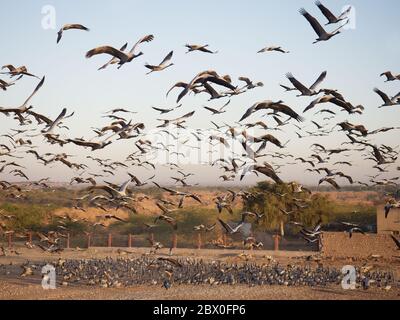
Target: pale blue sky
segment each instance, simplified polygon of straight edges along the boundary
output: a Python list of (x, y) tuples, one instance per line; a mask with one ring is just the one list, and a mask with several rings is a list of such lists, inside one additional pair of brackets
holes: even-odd
[[(222, 106), (222, 101), (207, 103), (205, 96), (185, 98), (183, 108), (165, 117), (173, 117), (195, 109), (197, 114), (189, 121), (190, 127), (209, 127), (209, 121), (232, 123), (239, 120), (244, 111), (256, 101), (281, 99), (300, 113), (309, 102), (310, 98), (295, 98), (294, 93), (284, 93), (278, 83), (287, 84), (285, 73), (290, 72), (306, 84), (311, 84), (324, 69), (329, 72), (323, 86), (338, 89), (353, 105), (362, 104), (367, 108), (364, 116), (350, 116), (341, 113), (336, 122), (347, 119), (354, 123), (363, 123), (372, 130), (382, 126), (399, 126), (399, 109), (377, 110), (382, 101), (371, 90), (376, 86), (394, 96), (400, 89), (399, 83), (385, 84), (379, 74), (389, 69), (400, 74), (400, 23), (398, 17), (400, 2), (396, 0), (375, 1), (371, 0), (338, 1), (328, 0), (322, 2), (337, 14), (349, 3), (355, 7), (356, 25), (355, 30), (347, 30), (330, 41), (313, 45), (316, 35), (305, 19), (297, 12), (302, 6), (323, 23), (324, 18), (312, 1), (215, 1), (207, 0), (199, 2), (170, 1), (27, 1), (3, 1), (0, 34), (2, 45), (0, 64), (26, 65), (33, 74), (46, 75), (46, 82), (38, 96), (32, 101), (36, 111), (55, 118), (64, 106), (77, 115), (68, 124), (71, 128), (68, 137), (93, 137), (88, 127), (106, 124), (99, 114), (114, 107), (126, 107), (139, 112), (133, 119), (145, 123), (150, 128), (157, 123), (154, 119), (160, 117), (150, 106), (173, 106), (177, 95), (176, 90), (166, 99), (165, 94), (169, 87), (177, 81), (187, 81), (202, 70), (213, 69), (222, 74), (230, 74), (236, 83), (237, 76), (246, 76), (265, 83), (264, 87), (233, 98), (226, 114), (212, 117), (201, 105)], [(111, 68), (100, 72), (96, 69), (109, 58), (104, 56), (85, 59), (86, 51), (100, 45), (120, 46), (127, 41), (130, 46), (145, 34), (154, 34), (154, 41), (140, 47), (145, 55), (119, 69)], [(43, 5), (53, 5), (56, 10), (57, 29), (65, 23), (81, 23), (90, 28), (91, 32), (66, 31), (60, 45), (56, 44), (56, 30), (44, 30), (41, 26)], [(15, 106), (20, 104), (35, 85), (35, 81), (26, 78), (5, 93), (0, 93), (0, 106)], [(293, 138), (287, 150), (298, 155), (312, 154), (306, 147), (315, 140), (295, 141), (294, 128), (288, 127), (285, 134), (275, 133), (283, 141)], [(163, 72), (145, 76), (144, 62), (159, 63), (170, 50), (174, 50), (173, 67)], [(209, 44), (211, 49), (220, 51), (217, 55), (197, 53), (185, 55), (185, 43)], [(121, 142), (97, 154), (106, 155), (111, 151), (118, 157), (124, 158), (134, 142)], [(304, 176), (297, 166), (283, 173), (284, 177), (314, 183), (317, 176)], [(269, 45), (281, 45), (292, 53), (286, 55), (277, 54), (255, 54), (258, 50)], [(339, 142), (345, 141), (344, 134), (317, 140), (336, 148)], [(375, 141), (397, 144), (398, 131), (379, 136)], [(202, 171), (198, 181), (205, 183), (214, 183), (215, 171)], [(371, 162), (352, 169), (357, 174), (370, 167)], [(41, 167), (32, 167), (33, 177), (44, 175)], [(82, 149), (66, 146), (66, 151), (76, 154)], [(1, 120), (7, 129), (13, 123), (2, 116)], [(321, 120), (312, 113), (306, 114), (307, 119)], [(60, 175), (64, 172), (62, 167), (54, 170)], [(250, 119), (258, 119), (262, 114), (257, 114)]]

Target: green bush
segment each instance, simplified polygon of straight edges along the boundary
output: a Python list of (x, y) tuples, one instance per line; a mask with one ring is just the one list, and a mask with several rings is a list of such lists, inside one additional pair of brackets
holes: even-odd
[[(337, 202), (330, 200), (327, 195), (318, 194), (314, 194), (310, 197), (308, 193), (304, 192), (300, 193), (293, 193), (290, 185), (284, 184), (274, 184), (267, 182), (260, 182), (251, 191), (257, 195), (245, 202), (245, 210), (248, 210), (265, 214), (258, 226), (258, 229), (269, 230), (267, 231), (277, 230), (282, 222), (286, 224), (290, 221), (294, 221), (299, 222), (306, 226), (313, 226), (320, 220), (325, 224), (334, 222), (347, 221), (361, 224), (362, 225), (374, 225), (376, 222), (376, 214), (375, 207), (362, 205), (354, 205), (343, 202)], [(307, 207), (303, 208), (296, 207), (294, 199), (303, 200)], [(289, 217), (281, 212), (280, 209), (293, 212)], [(298, 231), (299, 227), (292, 227), (288, 229), (294, 231)], [(301, 204), (301, 201), (296, 202)]]
[(7, 220), (6, 224), (8, 228), (16, 231), (33, 230), (31, 231), (39, 230), (43, 225), (46, 221), (46, 219), (53, 210), (53, 208), (49, 206), (45, 207), (40, 205), (16, 204), (7, 203), (0, 206), (0, 209), (4, 210), (5, 214), (14, 215), (16, 219)]

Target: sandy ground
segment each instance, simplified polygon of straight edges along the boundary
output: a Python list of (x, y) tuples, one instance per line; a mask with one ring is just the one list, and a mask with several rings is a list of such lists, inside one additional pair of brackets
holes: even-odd
[[(66, 250), (60, 254), (44, 254), (37, 249), (17, 248), (18, 255), (11, 253), (7, 256), (0, 257), (0, 265), (13, 268), (14, 272), (8, 274), (0, 270), (0, 299), (110, 299), (125, 300), (150, 299), (161, 300), (165, 299), (228, 300), (237, 300), (254, 299), (269, 300), (273, 299), (286, 300), (294, 299), (298, 300), (309, 299), (313, 300), (326, 299), (336, 300), (383, 299), (400, 300), (400, 284), (395, 284), (388, 290), (373, 288), (366, 290), (359, 289), (353, 290), (343, 290), (341, 286), (313, 287), (260, 286), (254, 287), (243, 285), (227, 286), (229, 285), (217, 286), (205, 285), (197, 286), (187, 285), (173, 286), (168, 291), (159, 285), (144, 285), (126, 288), (104, 288), (92, 287), (76, 284), (65, 286), (58, 282), (56, 290), (44, 290), (41, 286), (41, 274), (25, 277), (19, 277), (21, 270), (20, 265), (27, 262), (56, 262), (59, 258), (66, 259), (83, 259), (113, 257), (136, 257), (148, 253), (148, 248), (119, 249), (115, 248), (92, 248), (88, 250)], [(378, 268), (394, 270), (400, 276), (400, 259), (386, 261), (378, 259), (351, 260), (324, 259), (314, 252), (302, 252), (247, 251), (249, 262), (265, 263), (269, 261), (276, 261), (283, 265), (292, 264), (309, 264), (314, 267), (318, 264), (340, 268), (344, 265), (349, 264), (360, 266), (366, 265)], [(180, 258), (189, 257), (210, 260), (219, 260), (229, 262), (244, 262), (243, 258), (237, 257), (243, 250), (211, 250), (175, 249), (174, 256)], [(168, 250), (158, 252), (160, 256), (167, 254)]]
[(344, 290), (338, 287), (315, 288), (274, 286), (250, 287), (241, 285), (235, 286), (191, 286), (187, 285), (175, 286), (168, 290), (164, 289), (159, 286), (140, 286), (129, 288), (109, 288), (75, 287), (63, 287), (61, 286), (54, 290), (45, 290), (38, 284), (27, 284), (20, 281), (1, 280), (0, 285), (0, 299), (15, 300), (47, 299), (78, 300), (82, 299), (87, 300), (170, 300), (281, 300), (382, 300), (400, 300), (400, 290), (394, 289), (387, 291), (380, 289), (370, 289), (365, 291), (360, 289), (354, 291), (348, 290)]

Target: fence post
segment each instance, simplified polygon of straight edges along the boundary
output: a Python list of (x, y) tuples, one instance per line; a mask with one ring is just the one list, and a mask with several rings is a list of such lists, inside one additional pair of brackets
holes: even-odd
[(128, 247), (131, 248), (132, 246), (132, 234), (129, 234), (128, 237)]
[(285, 234), (284, 231), (284, 224), (282, 220), (280, 223), (280, 234), (283, 238)]
[(67, 235), (66, 248), (69, 249), (70, 247), (70, 233), (67, 233)]
[(172, 248), (175, 249), (177, 248), (177, 244), (178, 238), (176, 233), (173, 233), (172, 238)]
[(281, 237), (277, 234), (273, 236), (274, 240), (274, 249), (275, 251), (279, 251), (279, 245), (280, 239)]
[(110, 232), (108, 235), (108, 247), (112, 247), (112, 235)]
[(90, 248), (91, 244), (91, 235), (89, 232), (87, 235), (87, 248)]
[(10, 233), (12, 232), (8, 233), (8, 248), (11, 248), (13, 244), (12, 241), (13, 240), (12, 237), (12, 233)]
[(227, 236), (225, 232), (223, 235), (223, 245), (225, 245), (226, 247), (227, 243)]
[(28, 232), (28, 241), (29, 245), (32, 245), (32, 232)]
[(197, 245), (197, 249), (201, 249), (202, 245), (201, 233), (199, 231), (198, 233), (198, 238)]
[(150, 239), (153, 244), (154, 242), (154, 233), (151, 233), (150, 235)]
[(317, 245), (318, 243), (318, 251), (321, 252), (323, 248), (323, 239), (322, 241), (323, 234), (320, 234), (318, 238)]

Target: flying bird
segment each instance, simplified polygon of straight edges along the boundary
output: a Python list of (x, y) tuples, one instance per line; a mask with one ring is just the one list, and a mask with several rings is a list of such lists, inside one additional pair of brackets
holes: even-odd
[(218, 220), (224, 229), (225, 229), (226, 233), (232, 235), (238, 233), (242, 227), (244, 223), (242, 222), (238, 223), (236, 227), (232, 228), (229, 224), (218, 218)]
[(248, 172), (258, 172), (263, 174), (272, 179), (275, 183), (279, 184), (283, 183), (283, 182), (276, 173), (272, 166), (267, 163), (264, 163), (264, 165), (251, 165), (246, 168), (241, 175), (240, 180), (242, 180)]
[[(118, 63), (119, 59), (115, 57), (112, 57), (109, 61), (100, 67), (99, 66), (98, 70), (102, 70), (108, 67), (109, 65)], [(125, 51), (127, 47), (128, 43), (126, 43), (122, 46), (121, 46), (119, 50), (121, 51)]]
[(130, 62), (134, 59), (144, 54), (142, 51), (135, 53), (139, 45), (145, 42), (150, 42), (154, 39), (154, 35), (146, 35), (137, 42), (132, 48), (129, 52), (124, 52), (113, 47), (109, 46), (104, 46), (98, 47), (88, 51), (86, 54), (86, 58), (90, 58), (96, 55), (103, 54), (107, 54), (119, 59), (118, 65), (119, 63), (118, 69), (122, 67), (126, 63)]
[(360, 233), (364, 235), (365, 235), (365, 233), (361, 228), (357, 227), (355, 227), (351, 228), (348, 232), (349, 234), (349, 238), (352, 238), (353, 233)]
[(326, 182), (332, 185), (336, 190), (340, 190), (341, 188), (336, 182), (333, 178), (329, 178), (325, 177), (326, 178), (322, 178), (319, 182), (319, 185), (323, 183), (324, 182)]
[(391, 71), (387, 71), (383, 73), (379, 76), (385, 76), (386, 78), (385, 82), (396, 81), (396, 80), (400, 80), (400, 74), (394, 75)]
[(316, 1), (315, 3), (322, 13), (328, 20), (328, 23), (325, 25), (334, 24), (335, 24), (344, 20), (348, 19), (348, 16), (352, 8), (351, 6), (338, 16), (336, 16), (325, 6), (319, 1)]
[(208, 49), (209, 45), (208, 44), (204, 45), (196, 45), (186, 44), (185, 47), (189, 49), (188, 50), (186, 53), (189, 53), (195, 51), (200, 51), (206, 53), (215, 54), (219, 52), (217, 51), (212, 51)]
[(28, 106), (29, 101), (34, 97), (43, 85), (45, 80), (45, 75), (37, 85), (29, 97), (24, 101), (22, 105), (17, 108), (1, 108), (0, 106), (0, 113), (4, 113), (6, 114), (10, 113), (14, 113), (19, 116), (20, 120), (20, 121), (24, 122), (21, 115), (31, 109), (32, 109), (32, 106)]
[(64, 31), (69, 30), (75, 29), (76, 30), (81, 30), (88, 31), (90, 30), (86, 27), (80, 24), (66, 24), (58, 31), (57, 42), (58, 43), (59, 43), (62, 37)]
[(168, 54), (159, 65), (155, 65), (145, 64), (145, 67), (151, 70), (146, 74), (149, 74), (157, 71), (161, 71), (165, 69), (174, 65), (175, 64), (170, 62), (172, 58), (173, 54), (173, 51), (172, 51), (168, 53)]
[(325, 31), (325, 30), (318, 21), (318, 20), (311, 15), (303, 8), (302, 7), (299, 11), (301, 15), (303, 15), (311, 25), (318, 37), (313, 43), (313, 44), (317, 43), (321, 41), (327, 41), (333, 37), (341, 33), (340, 29), (342, 29), (348, 22), (349, 24), (349, 20), (344, 24), (336, 29), (334, 31), (330, 32)]
[(316, 88), (323, 82), (326, 77), (327, 73), (326, 71), (323, 71), (314, 83), (308, 88), (305, 86), (294, 77), (291, 73), (287, 73), (286, 76), (296, 89), (302, 93), (298, 96), (311, 96), (319, 94), (322, 91), (316, 91)]
[(391, 235), (391, 237), (396, 245), (397, 246), (397, 250), (400, 250), (400, 240), (399, 240), (393, 235)]
[(378, 108), (381, 108), (386, 106), (390, 106), (399, 105), (400, 103), (400, 92), (396, 95), (391, 98), (385, 93), (377, 88), (374, 88), (374, 92), (378, 94), (384, 102), (385, 103)]
[(287, 105), (284, 105), (282, 100), (275, 102), (274, 102), (270, 100), (266, 100), (264, 101), (255, 103), (255, 104), (248, 109), (239, 121), (240, 122), (247, 118), (252, 114), (260, 110), (266, 110), (270, 109), (271, 110), (275, 113), (282, 113), (300, 122), (304, 121), (304, 118), (303, 118)]
[(12, 82), (8, 82), (4, 80), (0, 79), (0, 89), (3, 89), (1, 90), (6, 91), (8, 87), (13, 86), (11, 85), (15, 85), (15, 81)]
[(258, 53), (272, 52), (274, 51), (284, 53), (291, 53), (288, 51), (286, 51), (279, 46), (268, 46), (270, 47), (266, 47), (262, 49), (257, 52)]
[(228, 102), (224, 104), (221, 108), (217, 109), (206, 106), (203, 106), (203, 108), (213, 113), (212, 114), (212, 115), (221, 114), (226, 112), (227, 111), (223, 109), (228, 106), (230, 103), (230, 99)]
[(246, 83), (246, 85), (244, 87), (239, 90), (240, 91), (244, 89), (248, 90), (253, 89), (257, 87), (262, 87), (265, 85), (261, 82), (254, 82), (249, 79), (249, 78), (241, 76), (237, 79)]
[(396, 208), (400, 208), (400, 202), (396, 202), (390, 201), (387, 203), (386, 204), (384, 208), (385, 215), (385, 219), (387, 219), (388, 216), (391, 210), (391, 209)]
[(17, 80), (21, 78), (21, 77), (25, 75), (27, 76), (34, 77), (38, 79), (40, 79), (40, 78), (33, 74), (29, 73), (26, 66), (14, 67), (13, 65), (9, 64), (8, 65), (4, 65), (1, 69), (6, 69), (10, 70), (7, 72), (3, 72), (0, 74), (7, 74), (11, 76), (12, 77), (19, 76), (17, 79)]
[[(326, 95), (324, 95), (314, 100), (304, 109), (303, 113), (304, 113), (318, 105), (318, 104), (331, 103), (340, 107), (344, 110), (348, 112), (349, 114), (356, 113), (358, 109), (355, 108), (350, 104), (342, 99), (330, 94)], [(318, 112), (322, 112), (329, 113), (335, 115), (336, 113), (330, 110), (322, 110)]]

